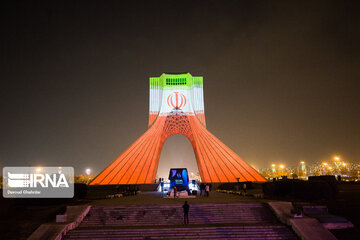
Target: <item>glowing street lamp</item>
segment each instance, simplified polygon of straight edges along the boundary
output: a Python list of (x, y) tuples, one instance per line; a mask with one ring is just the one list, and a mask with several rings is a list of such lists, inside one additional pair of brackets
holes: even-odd
[(327, 162), (323, 162), (322, 164), (324, 167), (324, 174), (323, 175), (327, 174), (326, 173), (326, 166), (328, 165)]
[(275, 177), (276, 167), (275, 169), (276, 165), (275, 164), (271, 164), (272, 169), (271, 167), (273, 177)]
[(89, 168), (85, 170), (86, 175), (88, 175), (88, 177), (91, 173), (91, 169)]
[(306, 174), (306, 169), (305, 162), (303, 161), (300, 162), (301, 166), (301, 171)]
[(282, 164), (279, 165), (280, 171), (280, 176), (286, 175), (284, 173), (285, 166)]

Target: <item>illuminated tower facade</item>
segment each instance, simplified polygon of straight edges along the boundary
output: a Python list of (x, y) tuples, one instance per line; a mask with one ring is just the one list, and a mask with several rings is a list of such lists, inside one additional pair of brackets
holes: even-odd
[(206, 129), (204, 106), (203, 83), (203, 77), (197, 77), (193, 76), (189, 73), (185, 74), (164, 74), (159, 77), (150, 77), (150, 92), (149, 129), (94, 179), (90, 185), (127, 184), (135, 184), (154, 183), (162, 148), (164, 143), (168, 137), (174, 134), (181, 134), (188, 138), (193, 147), (201, 178), (203, 182), (236, 182), (238, 178), (241, 181), (266, 181), (261, 175), (244, 161), (234, 152)]

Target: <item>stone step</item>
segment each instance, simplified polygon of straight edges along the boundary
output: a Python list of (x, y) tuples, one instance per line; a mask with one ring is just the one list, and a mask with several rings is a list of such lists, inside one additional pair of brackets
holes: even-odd
[(77, 229), (69, 232), (64, 239), (142, 239), (208, 239), (217, 239), (221, 238), (232, 239), (297, 239), (293, 232), (285, 226), (235, 226), (231, 227), (223, 227), (179, 228), (174, 228), (142, 229), (114, 229), (100, 230), (102, 229), (87, 230)]
[[(156, 219), (150, 219), (146, 218), (142, 219), (137, 219), (109, 220), (103, 220), (105, 221), (97, 220), (89, 220), (82, 222), (85, 223), (110, 223), (114, 223), (133, 222), (147, 222), (150, 220), (152, 220), (152, 224), (154, 221), (159, 222), (176, 222), (180, 219), (183, 219), (183, 216), (179, 216), (178, 218), (173, 218), (164, 220)], [(205, 218), (196, 218), (189, 216), (189, 220), (190, 218), (194, 221), (219, 221), (217, 222), (226, 221), (233, 221), (238, 222), (236, 221), (249, 222), (273, 222), (271, 221), (261, 221), (258, 219), (249, 219), (229, 218), (217, 218), (213, 219)]]
[[(178, 230), (185, 229), (191, 229), (206, 230), (204, 229), (213, 230), (223, 230), (225, 231), (226, 229), (237, 230), (259, 231), (265, 231), (268, 229), (276, 230), (277, 229), (284, 229), (284, 228), (288, 229), (287, 226), (281, 225), (249, 225), (251, 226), (244, 225), (241, 225), (237, 226), (204, 226), (198, 227), (194, 226), (194, 227), (189, 226), (183, 227), (185, 226), (169, 228), (165, 228), (164, 231), (173, 231), (173, 229), (180, 229)], [(138, 231), (139, 228), (125, 228), (119, 227), (121, 228), (109, 229), (94, 229), (96, 230), (107, 231), (111, 232), (112, 231), (116, 231), (120, 229), (120, 230), (132, 232), (134, 231)], [(82, 228), (80, 227), (76, 229), (80, 232), (83, 231), (87, 231), (90, 229), (86, 228)], [(157, 228), (146, 228), (148, 232), (149, 231), (156, 231), (159, 229)]]
[[(237, 206), (263, 206), (264, 204), (264, 203), (238, 202), (234, 202), (230, 203), (194, 203), (190, 205), (195, 206), (220, 206), (218, 205), (227, 206), (232, 206), (230, 207)], [(157, 206), (167, 207), (180, 206), (177, 204), (144, 204), (142, 205), (130, 205), (114, 206), (116, 205), (110, 206), (105, 206), (108, 208), (115, 208), (132, 207), (136, 207), (134, 208), (141, 207), (139, 208)]]
[[(130, 219), (126, 218), (120, 219), (110, 219), (104, 220), (102, 221), (98, 219), (89, 220), (83, 221), (87, 223), (98, 222), (102, 222), (106, 223), (113, 222), (119, 222), (119, 223), (127, 221), (132, 222), (140, 222), (152, 220), (156, 220), (158, 222), (163, 222), (178, 221), (176, 220), (181, 219), (183, 218), (182, 214), (180, 217), (180, 215), (175, 217), (164, 219), (159, 219), (141, 218), (134, 219), (136, 218)], [(231, 217), (225, 218), (227, 217), (212, 218), (206, 217), (198, 218), (190, 215), (189, 218), (190, 218), (195, 221), (205, 221), (203, 220), (212, 221), (230, 220), (239, 221), (260, 221), (260, 220), (264, 221), (263, 219), (253, 218), (239, 218)]]

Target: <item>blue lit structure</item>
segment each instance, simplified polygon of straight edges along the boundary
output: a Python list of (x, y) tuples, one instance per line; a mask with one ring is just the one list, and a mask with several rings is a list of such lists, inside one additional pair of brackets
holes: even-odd
[(171, 168), (170, 171), (169, 176), (170, 184), (170, 188), (173, 188), (175, 185), (179, 191), (186, 190), (188, 190), (189, 186), (189, 179), (188, 172), (186, 168)]

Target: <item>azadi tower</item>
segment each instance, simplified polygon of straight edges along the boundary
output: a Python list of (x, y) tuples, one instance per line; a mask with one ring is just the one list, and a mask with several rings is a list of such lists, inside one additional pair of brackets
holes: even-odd
[(159, 77), (150, 77), (150, 94), (149, 129), (94, 179), (90, 184), (95, 185), (122, 184), (135, 184), (154, 183), (158, 166), (160, 156), (163, 145), (167, 138), (174, 134), (181, 134), (188, 138), (193, 147), (201, 178), (203, 182), (237, 182), (237, 178), (241, 181), (266, 181), (263, 177), (216, 137), (206, 129), (204, 108), (203, 85), (203, 77), (197, 77), (193, 76), (189, 73), (185, 74), (164, 74)]

